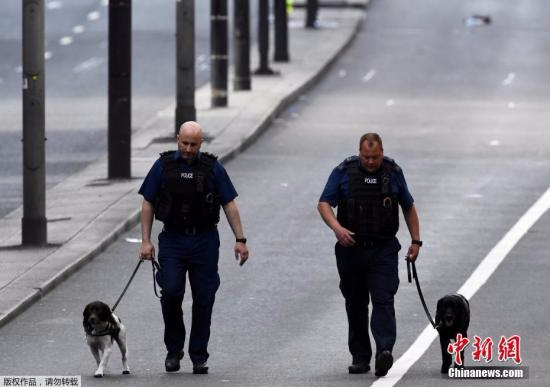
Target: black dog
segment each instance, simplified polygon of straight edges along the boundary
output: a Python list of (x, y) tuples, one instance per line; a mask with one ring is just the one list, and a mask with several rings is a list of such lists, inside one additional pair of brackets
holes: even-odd
[[(442, 359), (441, 373), (447, 373), (452, 363), (452, 355), (448, 353), (447, 349), (451, 339), (455, 340), (459, 332), (463, 337), (467, 337), (467, 332), (470, 320), (470, 310), (468, 300), (463, 296), (459, 294), (449, 294), (438, 300), (435, 319), (436, 327), (439, 333)], [(455, 364), (455, 368), (464, 368), (464, 350), (460, 354), (462, 361), (462, 365)]]

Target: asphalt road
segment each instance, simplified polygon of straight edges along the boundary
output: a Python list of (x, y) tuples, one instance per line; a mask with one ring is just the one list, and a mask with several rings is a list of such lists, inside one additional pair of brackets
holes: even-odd
[[(46, 181), (48, 189), (107, 153), (108, 15), (107, 2), (102, 0), (45, 0), (46, 18)], [(175, 101), (175, 0), (134, 0), (132, 4), (133, 31), (132, 40), (132, 126), (134, 131), (141, 129), (145, 124), (154, 125), (154, 119)], [(4, 1), (0, 6), (0, 118), (0, 218), (22, 204), (22, 144), (21, 49), (21, 1)], [(209, 81), (210, 5), (209, 1), (195, 1), (196, 27), (196, 86), (200, 87)], [(255, 42), (257, 9), (255, 2), (251, 2), (251, 39)], [(232, 15), (232, 1), (229, 1), (229, 15)]]
[[(198, 386), (366, 386), (376, 381), (374, 375), (348, 375), (347, 324), (333, 254), (334, 238), (314, 209), (329, 173), (341, 160), (357, 151), (359, 135), (367, 131), (377, 131), (383, 136), (385, 152), (402, 166), (420, 215), (423, 246), (417, 266), (424, 293), (433, 313), (438, 298), (460, 288), (478, 264), (536, 200), (547, 190), (550, 179), (550, 135), (547, 130), (549, 90), (544, 87), (549, 53), (544, 16), (550, 6), (544, 1), (492, 2), (460, 1), (438, 2), (426, 0), (415, 2), (374, 0), (364, 27), (357, 39), (316, 88), (287, 110), (255, 144), (226, 165), (240, 195), (238, 200), (252, 256), (243, 268), (232, 259), (233, 238), (225, 221), (221, 222), (221, 285), (215, 305), (210, 349), (210, 375), (192, 376), (187, 356), (181, 373), (167, 375), (163, 369), (164, 352), (160, 308), (153, 295), (151, 268), (142, 268), (117, 311), (128, 328), (132, 376), (122, 377), (116, 351), (111, 359), (106, 380), (93, 380), (94, 362), (83, 340), (80, 323), (82, 307), (94, 298), (113, 303), (134, 267), (139, 245), (124, 240), (141, 236), (137, 227), (18, 318), (0, 330), (0, 375), (83, 375), (83, 385), (143, 386), (192, 384)], [(497, 343), (501, 336), (521, 335), (522, 365), (529, 367), (528, 380), (442, 380), (438, 343), (434, 343), (400, 380), (399, 386), (483, 385), (548, 386), (550, 379), (546, 370), (549, 307), (546, 299), (547, 279), (550, 269), (547, 257), (550, 217), (547, 213), (532, 227), (470, 301), (472, 315), (469, 336), (491, 337)], [(393, 354), (397, 358), (406, 351), (427, 324), (413, 284), (407, 284), (405, 264), (400, 267), (401, 283), (396, 302), (398, 340)], [(474, 13), (490, 13), (494, 20), (490, 26), (467, 28), (462, 19)], [(404, 225), (398, 234), (405, 249), (409, 238)], [(498, 362), (495, 347), (492, 365), (513, 365), (512, 361)], [(471, 351), (466, 351), (466, 363), (472, 364)]]

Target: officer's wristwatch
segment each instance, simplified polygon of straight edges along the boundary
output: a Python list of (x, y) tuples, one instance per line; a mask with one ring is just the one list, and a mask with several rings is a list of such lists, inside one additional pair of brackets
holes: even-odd
[(420, 240), (417, 240), (413, 239), (411, 242), (411, 244), (415, 244), (419, 246), (420, 248), (423, 244), (424, 243)]
[(244, 238), (236, 238), (236, 242), (240, 242), (241, 243), (246, 244), (247, 240), (247, 239), (243, 237)]

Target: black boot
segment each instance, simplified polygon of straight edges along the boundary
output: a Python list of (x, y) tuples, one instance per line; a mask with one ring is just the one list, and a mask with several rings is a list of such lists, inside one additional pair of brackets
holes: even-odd
[(179, 351), (177, 352), (169, 352), (166, 357), (165, 363), (165, 367), (167, 372), (175, 372), (179, 370), (180, 368), (180, 361), (183, 357), (184, 356), (183, 351)]

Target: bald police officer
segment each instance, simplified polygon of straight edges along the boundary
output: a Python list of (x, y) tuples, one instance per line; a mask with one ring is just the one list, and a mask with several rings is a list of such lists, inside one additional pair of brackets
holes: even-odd
[[(410, 260), (416, 260), (421, 245), (418, 215), (401, 169), (392, 159), (384, 157), (382, 140), (377, 133), (367, 133), (361, 137), (359, 144), (359, 156), (350, 156), (333, 170), (318, 203), (318, 210), (323, 220), (333, 231), (337, 239), (335, 252), (340, 280), (340, 288), (345, 300), (349, 327), (348, 344), (353, 363), (348, 368), (349, 374), (365, 373), (369, 371), (372, 352), (368, 330), (368, 312), (369, 296), (372, 303), (371, 329), (376, 345), (375, 376), (385, 376), (393, 364), (392, 350), (396, 339), (396, 327), (394, 299), (399, 284), (398, 269), (398, 252), (401, 247), (396, 237), (399, 225), (398, 208), (400, 204), (412, 240), (407, 253)], [(337, 207), (337, 217), (333, 212), (332, 207)]]
[(140, 259), (155, 259), (155, 249), (151, 241), (151, 230), (154, 217), (165, 224), (159, 236), (159, 253), (158, 258), (161, 268), (156, 278), (162, 288), (161, 306), (165, 326), (164, 339), (167, 351), (165, 366), (167, 372), (174, 372), (180, 369), (186, 332), (183, 319), (182, 304), (187, 273), (193, 296), (192, 315), (192, 324), (189, 341), (188, 352), (193, 364), (193, 374), (208, 374), (207, 360), (209, 356), (207, 349), (210, 333), (211, 318), (215, 295), (220, 283), (218, 272), (219, 242), (217, 226), (221, 206), (236, 238), (234, 249), (235, 257), (243, 265), (249, 257), (238, 208), (235, 202), (237, 193), (226, 171), (213, 155), (199, 151), (203, 141), (202, 129), (198, 123), (190, 121), (182, 125), (176, 139), (178, 150), (162, 153), (147, 175), (139, 191), (143, 198), (141, 217), (142, 241), (140, 252)]

